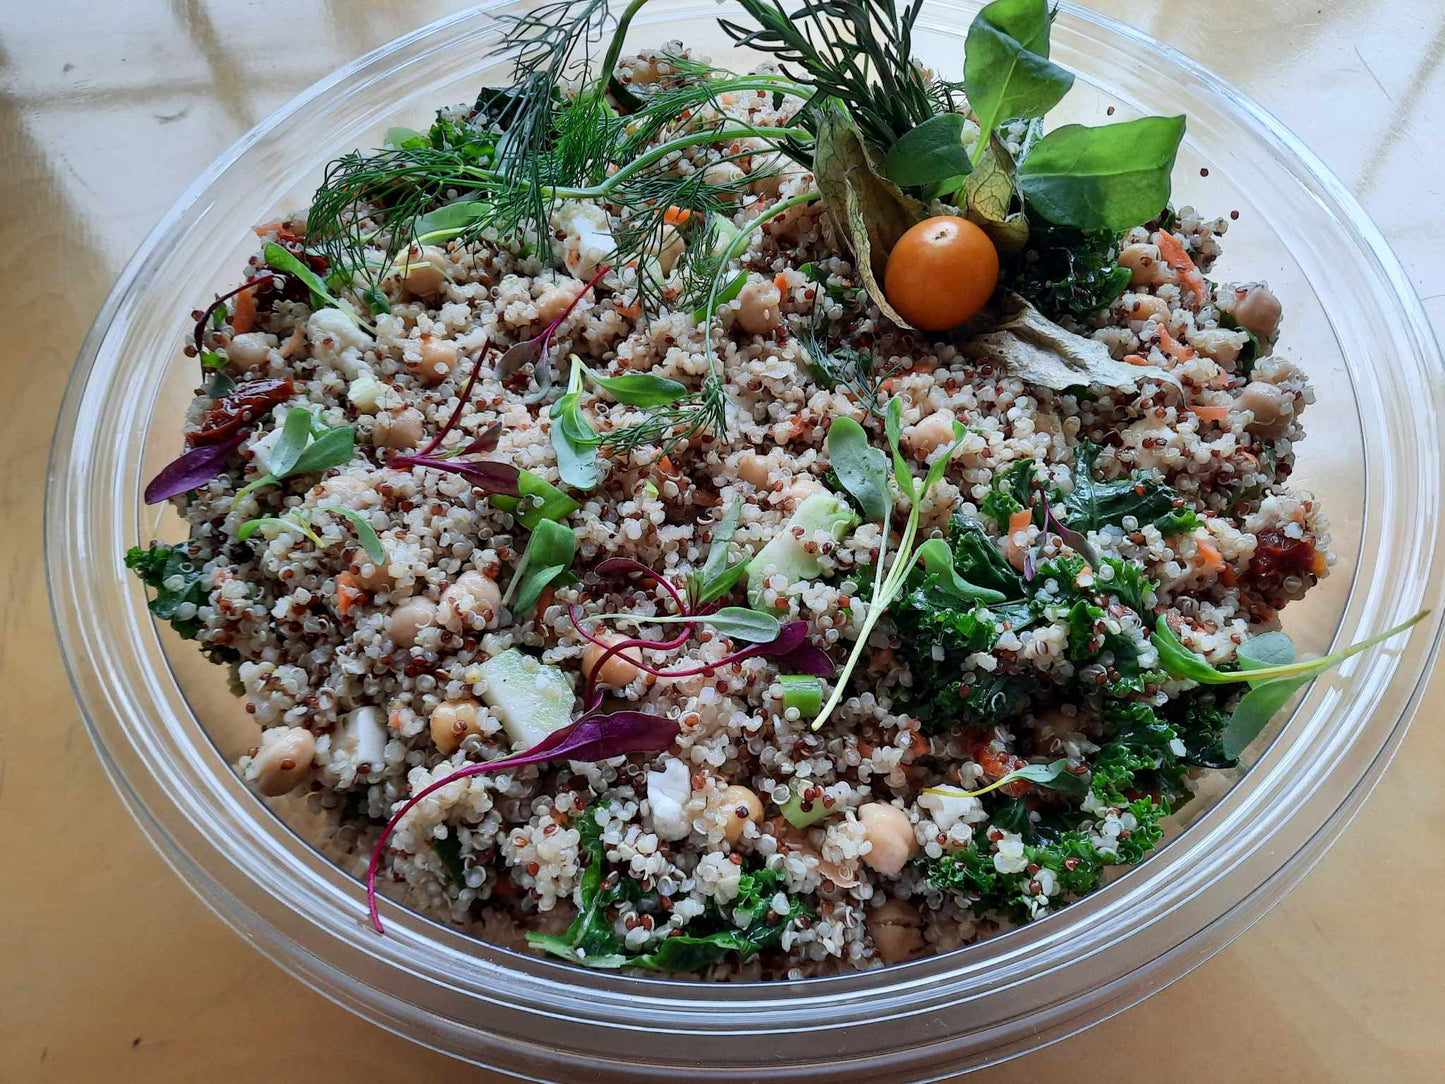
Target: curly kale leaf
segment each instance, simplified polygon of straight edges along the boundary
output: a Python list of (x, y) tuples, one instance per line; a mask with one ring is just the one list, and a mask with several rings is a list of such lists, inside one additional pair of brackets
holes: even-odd
[[(1054, 504), (1063, 498), (1061, 492), (1043, 476), (1039, 462), (1032, 459), (1022, 459), (1014, 462), (996, 474), (988, 492), (979, 504), (980, 511), (992, 521), (1000, 532), (1005, 531), (1011, 515), (1032, 506), (1032, 491), (1040, 488)], [(1042, 507), (1034, 508), (1034, 522), (1042, 525)]]
[(998, 591), (1011, 600), (1025, 598), (1025, 586), (1021, 576), (1006, 560), (978, 522), (957, 514), (951, 521), (949, 543), (954, 555), (954, 566), (959, 575), (970, 583)]
[(1100, 446), (1083, 439), (1076, 447), (1072, 491), (1064, 501), (1062, 516), (1072, 529), (1084, 532), (1106, 526), (1121, 526), (1126, 517), (1133, 517), (1140, 526), (1153, 522), (1164, 534), (1180, 534), (1194, 529), (1199, 523), (1196, 513), (1188, 507), (1176, 490), (1145, 474), (1139, 473), (1111, 481), (1099, 481), (1094, 478), (1094, 466), (1101, 451)]
[[(147, 606), (157, 618), (169, 622), (178, 635), (185, 639), (196, 639), (202, 628), (202, 623), (194, 608), (208, 604), (208, 595), (201, 583), (202, 569), (189, 559), (185, 544), (169, 546), (154, 541), (146, 550), (134, 546), (125, 553), (124, 562), (155, 594)], [(212, 662), (227, 663), (239, 658), (238, 653), (226, 646), (207, 644), (201, 650)], [(180, 616), (179, 611), (184, 604), (192, 607), (188, 616)]]
[(1014, 290), (1026, 297), (1045, 315), (1054, 320), (1067, 316), (1080, 320), (1109, 305), (1123, 293), (1130, 281), (1130, 271), (1116, 263), (1120, 236), (1107, 231), (1087, 232), (1051, 224), (1031, 215), (1029, 243), (1006, 271), (1005, 278)]

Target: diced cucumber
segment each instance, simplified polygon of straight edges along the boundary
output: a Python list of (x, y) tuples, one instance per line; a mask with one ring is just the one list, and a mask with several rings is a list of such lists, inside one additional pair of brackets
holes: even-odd
[[(791, 583), (815, 579), (821, 575), (822, 568), (817, 556), (807, 551), (804, 544), (820, 531), (828, 531), (835, 541), (840, 541), (860, 520), (843, 500), (830, 492), (818, 492), (807, 497), (794, 512), (781, 532), (766, 544), (748, 564), (748, 599), (751, 606), (762, 609), (761, 599), (765, 581), (770, 575), (781, 574)], [(794, 527), (801, 527), (804, 533), (802, 540), (795, 536)]]
[(500, 721), (514, 745), (529, 748), (554, 731), (571, 723), (574, 704), (574, 695), (565, 675), (559, 670), (512, 647), (479, 666), (486, 687), (482, 697)]

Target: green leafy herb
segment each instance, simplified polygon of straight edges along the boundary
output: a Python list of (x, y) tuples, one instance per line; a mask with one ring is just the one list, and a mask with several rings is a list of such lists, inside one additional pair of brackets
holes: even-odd
[(302, 451), (289, 471), (279, 477), (286, 477), (316, 473), (348, 464), (355, 454), (355, 425), (345, 425), (327, 429)]
[(891, 514), (892, 496), (889, 486), (887, 459), (881, 451), (869, 445), (866, 432), (855, 420), (841, 415), (833, 420), (826, 437), (826, 445), (831, 465), (840, 482), (868, 518), (886, 523)]
[(600, 481), (597, 449), (603, 440), (581, 411), (580, 398), (585, 367), (574, 361), (566, 393), (549, 410), (552, 421), (550, 433), (560, 477), (566, 484), (585, 491), (594, 488)]
[(713, 530), (708, 555), (702, 568), (688, 577), (688, 587), (695, 609), (725, 596), (747, 572), (748, 559), (730, 564), (729, 544), (740, 522), (742, 501), (734, 500)]
[(960, 181), (973, 170), (973, 164), (962, 142), (967, 120), (960, 113), (946, 113), (932, 117), (910, 130), (892, 145), (882, 163), (882, 172), (899, 187), (924, 186), (951, 181)]
[(996, 0), (981, 10), (970, 27), (965, 46), (965, 85), (968, 101), (979, 120), (982, 133), (973, 159), (978, 162), (989, 136), (999, 124), (1008, 119), (1041, 117), (1062, 99), (1073, 84), (1073, 75), (1049, 61), (1049, 14), (1046, 0)]
[(576, 534), (569, 528), (551, 520), (540, 520), (534, 528), (523, 556), (505, 593), (504, 602), (514, 597), (513, 613), (522, 616), (530, 614), (545, 588), (570, 576), (569, 570), (576, 551)]
[(1034, 147), (1018, 170), (1019, 182), (1030, 204), (1049, 221), (1083, 230), (1123, 231), (1154, 218), (1169, 199), (1171, 174), (1185, 129), (1185, 117), (1149, 117), (1093, 128), (1071, 124), (1048, 133)]
[(189, 557), (183, 544), (170, 546), (154, 541), (146, 550), (135, 546), (126, 552), (124, 562), (155, 594), (149, 603), (149, 609), (156, 617), (169, 622), (182, 639), (195, 639), (201, 628), (201, 620), (192, 612), (185, 616), (176, 616), (182, 606), (198, 607), (207, 603), (208, 598), (200, 583), (202, 571)]
[(603, 620), (625, 621), (640, 624), (706, 624), (722, 635), (752, 643), (768, 643), (777, 638), (781, 626), (776, 616), (746, 607), (725, 607), (707, 614), (693, 613), (670, 615), (641, 616), (634, 614), (602, 614), (597, 616)]
[(270, 454), (271, 473), (274, 477), (282, 478), (292, 471), (311, 437), (312, 416), (307, 409), (293, 409), (288, 413), (281, 430), (281, 434)]
[(354, 510), (339, 506), (322, 506), (317, 510), (340, 515), (351, 521), (363, 550), (371, 561), (379, 566), (387, 561), (388, 554), (378, 535), (366, 517)]
[(718, 307), (734, 300), (738, 297), (748, 280), (747, 272), (739, 272), (724, 288), (693, 310), (692, 317), (694, 322), (701, 323), (708, 322)]
[(331, 293), (319, 276), (288, 250), (276, 242), (268, 242), (263, 248), (263, 257), (267, 265), (277, 272), (295, 277), (307, 286), (311, 293), (313, 308), (335, 307), (361, 326), (371, 330), (371, 326), (358, 319), (354, 312)]
[(443, 839), (431, 839), (431, 846), (455, 886), (462, 889), (466, 886), (464, 865), (461, 856), (461, 845), (460, 840), (454, 831)]
[(651, 374), (630, 374), (614, 377), (601, 376), (574, 360), (574, 366), (580, 367), (585, 378), (605, 391), (619, 403), (642, 408), (669, 405), (684, 397), (688, 391), (686, 386), (677, 381)]
[(1120, 235), (1109, 231), (1088, 232), (1054, 225), (1036, 215), (1034, 220), (1026, 224), (1029, 244), (1006, 269), (1005, 277), (1013, 289), (1028, 299), (1047, 317), (1056, 320), (1064, 315), (1080, 321), (1113, 303), (1129, 286), (1131, 272), (1116, 262)]
[(1186, 506), (1177, 491), (1144, 473), (1106, 482), (1097, 481), (1093, 476), (1094, 466), (1102, 449), (1088, 440), (1082, 440), (1076, 445), (1073, 489), (1065, 499), (1062, 507), (1063, 517), (1071, 527), (1078, 531), (1096, 530), (1104, 526), (1121, 526), (1125, 517), (1133, 517), (1140, 526), (1153, 522), (1167, 533), (1180, 533), (1198, 526), (1198, 516)]
[(967, 581), (955, 570), (953, 554), (947, 543), (941, 539), (930, 539), (918, 548), (918, 557), (938, 589), (960, 600), (986, 604), (1006, 601), (1002, 592), (989, 588), (980, 587)]
[(238, 540), (247, 542), (261, 527), (273, 527), (297, 532), (310, 540), (319, 548), (325, 548), (325, 541), (312, 531), (299, 512), (294, 512), (281, 517), (266, 516), (246, 521), (238, 527), (236, 534)]
[(510, 514), (529, 530), (535, 530), (538, 523), (543, 520), (561, 521), (581, 507), (578, 502), (537, 475), (525, 470), (519, 473), (518, 484), (521, 496), (494, 495), (490, 498), (494, 506)]

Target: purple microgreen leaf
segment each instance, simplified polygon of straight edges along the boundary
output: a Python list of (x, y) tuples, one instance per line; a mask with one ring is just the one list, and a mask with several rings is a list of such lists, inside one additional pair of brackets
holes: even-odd
[(780, 670), (789, 670), (797, 673), (829, 678), (836, 674), (836, 666), (828, 655), (819, 648), (811, 644), (804, 644), (790, 651), (769, 656)]
[(621, 711), (608, 714), (586, 713), (572, 724), (551, 734), (524, 752), (496, 760), (468, 765), (429, 785), (414, 795), (391, 817), (373, 849), (366, 879), (368, 908), (373, 927), (380, 933), (384, 933), (377, 906), (375, 885), (378, 869), (387, 844), (399, 823), (414, 806), (437, 790), (459, 780), (473, 776), (562, 759), (592, 762), (637, 752), (659, 752), (668, 748), (677, 736), (680, 726), (676, 719), (638, 711)]
[(533, 376), (539, 391), (523, 398), (524, 403), (538, 403), (552, 386), (551, 349), (554, 334), (583, 298), (611, 268), (605, 265), (582, 288), (563, 311), (536, 336), (516, 344), (503, 353), (495, 367), (496, 380), (503, 383), (529, 365), (533, 365)]
[(243, 291), (273, 279), (275, 275), (267, 270), (251, 278), (238, 287), (217, 297), (202, 313), (195, 325), (194, 334), (194, 344), (198, 358), (204, 353), (204, 337), (208, 323), (213, 313), (225, 308), (225, 302)]
[(194, 489), (218, 476), (249, 434), (243, 431), (222, 444), (200, 446), (189, 450), (165, 466), (147, 485), (144, 492), (145, 504), (156, 504)]

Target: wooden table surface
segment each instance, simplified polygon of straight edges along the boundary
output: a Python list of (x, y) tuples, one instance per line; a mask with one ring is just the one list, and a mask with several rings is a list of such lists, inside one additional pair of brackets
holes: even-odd
[[(0, 524), (0, 688), (0, 832), (7, 860), (0, 878), (0, 1081), (179, 1081), (253, 1079), (497, 1080), (372, 1028), (292, 980), (233, 935), (177, 879), (130, 821), (98, 764), (65, 679), (48, 616), (41, 555), (42, 487), (52, 428), (71, 363), (90, 322), (129, 254), (193, 176), (272, 108), (339, 64), (462, 5), (439, 0), (125, 0), (6, 0), (0, 20), (0, 360)], [(1445, 1072), (1445, 923), (1438, 918), (1445, 885), (1444, 683), (1438, 673), (1401, 753), (1355, 824), (1297, 890), (1234, 945), (1146, 1003), (1086, 1033), (982, 1075), (985, 1080), (1439, 1080)], [(1445, 150), (1445, 6), (1438, 0), (1198, 0), (1194, 4), (1093, 0), (1207, 63), (1285, 120), (1357, 193), (1400, 255), (1439, 332), (1445, 328)]]

